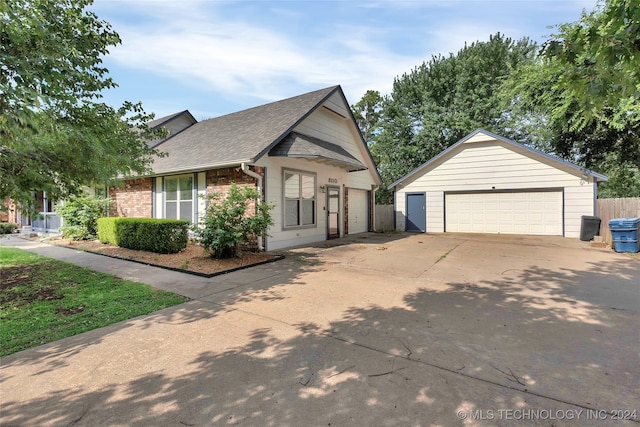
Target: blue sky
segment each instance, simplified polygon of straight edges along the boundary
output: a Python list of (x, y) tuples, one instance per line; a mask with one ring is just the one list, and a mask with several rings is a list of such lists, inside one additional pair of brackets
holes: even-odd
[(355, 104), (368, 88), (389, 94), (394, 79), (435, 55), (455, 53), (467, 43), (488, 40), (489, 35), (499, 32), (516, 40), (525, 36), (542, 43), (553, 31), (552, 25), (579, 20), (582, 9), (592, 10), (597, 0), (517, 0), (483, 1), (474, 0), (416, 1), (389, 0), (369, 1), (316, 1), (96, 0), (91, 8), (100, 18), (109, 22), (122, 38), (122, 44), (113, 48), (103, 62), (119, 87), (105, 93), (105, 102), (117, 107), (125, 100), (142, 102), (145, 109), (159, 117), (188, 108), (199, 121), (337, 84), (342, 86), (350, 104)]

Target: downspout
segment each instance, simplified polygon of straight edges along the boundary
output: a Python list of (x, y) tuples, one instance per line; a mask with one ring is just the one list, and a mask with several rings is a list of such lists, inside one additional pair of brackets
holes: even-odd
[[(256, 179), (257, 184), (258, 198), (257, 203), (258, 205), (262, 203), (262, 177), (255, 172), (251, 171), (247, 165), (243, 162), (240, 166), (243, 173)], [(262, 236), (258, 236), (258, 248), (260, 251), (264, 250), (263, 244), (263, 240)]]
[(372, 193), (373, 193), (372, 198), (372, 206), (373, 212), (372, 216), (373, 224), (372, 228), (373, 232), (377, 232), (376, 227), (376, 192), (379, 188), (379, 186), (374, 186)]

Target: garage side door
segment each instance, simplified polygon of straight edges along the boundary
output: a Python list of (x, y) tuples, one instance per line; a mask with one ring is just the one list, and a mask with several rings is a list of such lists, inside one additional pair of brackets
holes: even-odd
[(368, 192), (364, 190), (348, 189), (348, 234), (354, 234), (368, 231), (369, 212), (368, 207)]
[(530, 192), (484, 192), (457, 194), (446, 194), (445, 198), (446, 232), (452, 232), (517, 234), (536, 235), (563, 235), (563, 207), (561, 191), (532, 191)]

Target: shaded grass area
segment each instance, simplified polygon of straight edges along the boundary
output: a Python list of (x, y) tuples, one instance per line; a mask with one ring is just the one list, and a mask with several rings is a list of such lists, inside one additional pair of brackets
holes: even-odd
[(43, 344), (142, 315), (184, 302), (186, 298), (169, 292), (156, 290), (147, 285), (125, 280), (14, 248), (0, 246), (0, 357)]

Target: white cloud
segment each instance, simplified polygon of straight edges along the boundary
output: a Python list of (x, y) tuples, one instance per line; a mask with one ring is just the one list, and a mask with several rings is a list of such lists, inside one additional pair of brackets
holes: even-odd
[[(342, 84), (350, 102), (355, 103), (370, 88), (387, 94), (391, 91), (394, 79), (430, 58), (432, 54), (456, 52), (466, 43), (487, 39), (498, 31), (513, 38), (529, 35), (530, 28), (520, 22), (513, 22), (501, 15), (506, 6), (517, 9), (517, 1), (493, 2), (490, 8), (482, 2), (442, 1), (407, 2), (401, 1), (355, 2), (217, 2), (191, 0), (178, 2), (98, 0), (94, 6), (100, 17), (104, 14), (121, 36), (124, 44), (113, 49), (108, 59), (123, 68), (166, 77), (207, 96), (231, 99), (238, 97), (272, 101), (334, 84)], [(576, 8), (575, 1), (586, 6), (596, 0), (573, 0), (557, 3), (544, 2), (547, 8)], [(539, 13), (543, 8), (539, 3), (524, 0), (521, 5)], [(306, 9), (307, 5), (316, 5), (315, 9)]]
[(190, 7), (177, 6), (173, 1), (171, 9), (146, 1), (126, 6), (145, 11), (150, 20), (133, 24), (121, 21), (114, 24), (123, 41), (122, 45), (112, 49), (110, 60), (126, 67), (166, 76), (201, 87), (204, 92), (222, 93), (228, 96), (239, 93), (270, 101), (300, 93), (290, 87), (303, 86), (312, 89), (341, 83), (354, 96), (348, 95), (350, 100), (361, 97), (368, 88), (386, 92), (390, 91), (395, 76), (411, 68), (424, 59), (414, 56), (396, 54), (374, 40), (383, 35), (374, 29), (352, 25), (346, 30), (338, 25), (327, 29), (326, 37), (321, 38), (287, 34), (284, 27), (279, 30), (246, 21), (231, 21), (217, 14), (214, 6), (188, 2)]

